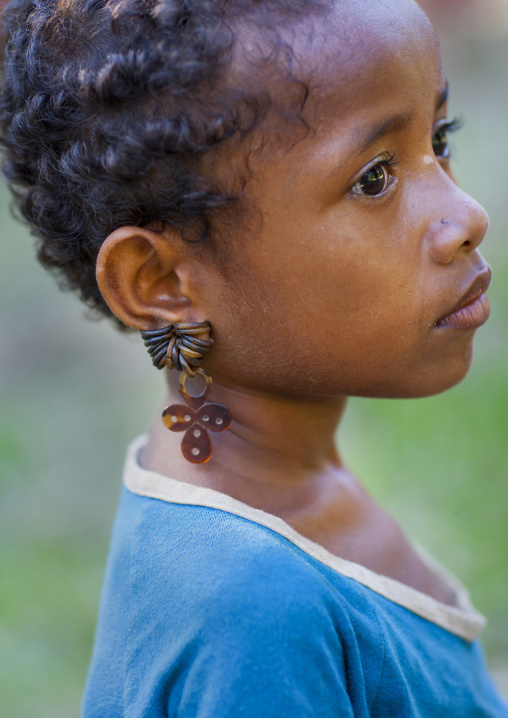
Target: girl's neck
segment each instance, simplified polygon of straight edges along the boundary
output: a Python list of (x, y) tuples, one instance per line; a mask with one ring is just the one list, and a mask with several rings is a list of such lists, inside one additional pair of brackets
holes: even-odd
[(170, 389), (156, 416), (149, 433), (149, 439), (143, 455), (143, 464), (146, 468), (182, 481), (218, 490), (266, 510), (273, 504), (283, 507), (285, 502), (299, 501), (325, 476), (340, 473), (343, 467), (340, 456), (335, 446), (334, 438), (346, 404), (346, 398), (290, 398), (237, 390), (217, 385), (209, 401), (226, 404), (233, 419), (229, 430), (211, 435), (215, 450), (209, 463), (194, 466), (181, 455), (180, 446), (183, 434), (168, 431), (160, 417), (163, 408), (168, 405), (183, 402), (172, 381)]
[(180, 446), (183, 434), (168, 431), (160, 419), (161, 410), (171, 403), (183, 403), (177, 392), (170, 390), (152, 425), (142, 459), (144, 468), (175, 479), (220, 491), (246, 504), (282, 518), (298, 532), (338, 556), (405, 583), (442, 601), (453, 604), (454, 598), (447, 587), (424, 566), (407, 541), (401, 530), (369, 496), (356, 477), (344, 467), (334, 442), (335, 433), (345, 408), (346, 399), (291, 399), (229, 389), (218, 385), (210, 400), (227, 405), (233, 418), (230, 430), (212, 434), (214, 452), (211, 461), (201, 465), (192, 465), (181, 455)]

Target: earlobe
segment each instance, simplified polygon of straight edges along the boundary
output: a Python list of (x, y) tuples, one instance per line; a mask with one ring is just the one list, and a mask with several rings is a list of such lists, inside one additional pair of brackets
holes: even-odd
[(96, 274), (99, 289), (112, 312), (125, 324), (136, 329), (144, 329), (153, 328), (154, 319), (160, 319), (162, 324), (185, 320), (186, 315), (191, 306), (191, 299), (184, 295), (180, 275), (186, 274), (180, 270), (190, 258), (180, 252), (165, 234), (145, 228), (131, 226), (118, 229), (108, 236), (102, 246), (97, 259)]

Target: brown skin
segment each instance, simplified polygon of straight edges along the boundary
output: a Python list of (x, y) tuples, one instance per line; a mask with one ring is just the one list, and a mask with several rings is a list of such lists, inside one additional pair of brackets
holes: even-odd
[[(432, 145), (436, 124), (447, 115), (441, 100), (445, 87), (435, 35), (422, 12), (409, 0), (394, 0), (364, 9), (355, 1), (315, 21), (312, 47), (305, 46), (304, 65), (317, 88), (310, 102), (315, 131), (288, 151), (255, 156), (245, 197), (256, 218), (256, 232), (243, 228), (230, 244), (227, 271), (214, 261), (213, 249), (197, 254), (188, 251), (175, 234), (131, 227), (118, 229), (105, 240), (97, 265), (98, 284), (113, 313), (129, 326), (148, 329), (178, 321), (211, 321), (216, 345), (204, 364), (215, 380), (212, 400), (227, 404), (234, 420), (229, 431), (213, 435), (214, 455), (207, 465), (191, 465), (180, 454), (181, 435), (168, 432), (157, 415), (143, 457), (144, 467), (187, 482), (210, 487), (283, 518), (301, 533), (334, 553), (449, 602), (449, 592), (421, 562), (394, 521), (374, 503), (355, 476), (342, 464), (334, 439), (348, 396), (413, 397), (436, 394), (460, 382), (471, 366), (473, 331), (436, 327), (436, 322), (453, 308), (478, 274), (489, 270), (477, 250), (489, 224), (484, 210), (457, 187), (447, 160), (435, 160)], [(369, 168), (396, 153), (399, 164), (387, 170), (387, 189), (376, 197), (359, 194), (357, 182)], [(361, 150), (362, 141), (392, 117), (405, 118)], [(174, 376), (162, 406), (180, 401)]]

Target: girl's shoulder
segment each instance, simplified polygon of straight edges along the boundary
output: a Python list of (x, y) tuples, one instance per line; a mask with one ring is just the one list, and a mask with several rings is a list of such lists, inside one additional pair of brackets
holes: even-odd
[(263, 623), (268, 622), (271, 609), (276, 607), (276, 613), (294, 620), (296, 611), (306, 615), (311, 610), (316, 621), (318, 608), (329, 610), (333, 590), (326, 578), (308, 555), (276, 532), (252, 520), (214, 506), (163, 500), (133, 492), (124, 486), (117, 514), (109, 558), (116, 563), (129, 562), (128, 574), (131, 590), (139, 601), (138, 591), (149, 583), (163, 595), (169, 596), (200, 612), (205, 604), (214, 605), (209, 620), (223, 620), (223, 613), (233, 609), (236, 614), (244, 608), (247, 614), (258, 606), (263, 607)]
[[(271, 606), (287, 604), (286, 616), (300, 610), (303, 616), (326, 616), (343, 630), (348, 627), (358, 630), (370, 629), (380, 635), (379, 619), (385, 626), (402, 624), (400, 607), (410, 610), (401, 613), (411, 624), (424, 631), (427, 623), (433, 623), (470, 641), (478, 637), (485, 623), (484, 618), (474, 610), (464, 587), (427, 556), (424, 560), (429, 570), (447, 584), (455, 600), (454, 605), (447, 605), (412, 587), (331, 553), (322, 546), (300, 534), (279, 517), (254, 508), (218, 491), (182, 482), (143, 468), (138, 459), (144, 442), (142, 436), (129, 447), (124, 474), (124, 490), (118, 513), (112, 552), (122, 562), (127, 555), (134, 568), (130, 575), (154, 581), (162, 592), (190, 590), (191, 594), (185, 602), (214, 601), (217, 614), (222, 606), (227, 611), (232, 602), (236, 611), (244, 602), (251, 607), (256, 600), (263, 606), (266, 618)], [(193, 585), (200, 586), (199, 591), (192, 591)], [(419, 624), (417, 618), (427, 619)]]
[[(206, 593), (223, 592), (223, 601), (227, 602), (233, 591), (238, 591), (237, 602), (241, 592), (246, 601), (254, 596), (254, 587), (269, 595), (289, 593), (298, 582), (301, 604), (307, 595), (311, 601), (330, 591), (327, 582), (313, 564), (309, 556), (283, 535), (284, 522), (269, 514), (252, 508), (226, 495), (213, 490), (178, 481), (144, 469), (140, 465), (138, 455), (143, 443), (142, 437), (129, 447), (124, 474), (124, 485), (116, 520), (112, 550), (116, 543), (130, 543), (129, 554), (131, 562), (139, 563), (137, 570), (141, 573), (155, 572), (159, 579), (172, 581), (176, 569), (180, 587), (184, 575), (201, 586), (201, 596), (206, 586)], [(161, 576), (159, 569), (163, 565), (165, 570)], [(279, 522), (280, 526), (272, 526), (273, 521)]]
[[(320, 717), (367, 715), (374, 706), (394, 715), (401, 706), (408, 716), (417, 702), (421, 715), (452, 715), (457, 705), (455, 687), (462, 692), (461, 715), (471, 716), (487, 695), (492, 716), (508, 716), (488, 679), (478, 643), (467, 642), (328, 565), (325, 557), (287, 533), (287, 526), (220, 493), (185, 484), (142, 469), (135, 460), (139, 442), (129, 451), (123, 489), (114, 528), (85, 703), (85, 718), (102, 716), (174, 716), (237, 717), (240, 709), (245, 716), (317, 715), (315, 706), (321, 706)], [(422, 671), (431, 656), (436, 669), (427, 675)], [(430, 695), (433, 713), (425, 712)]]
[[(345, 660), (342, 641), (340, 600), (333, 600), (331, 588), (303, 553), (277, 533), (257, 523), (222, 509), (190, 503), (193, 498), (187, 493), (185, 503), (134, 493), (128, 486), (123, 488), (115, 522), (101, 600), (101, 606), (84, 706), (84, 717), (143, 715), (164, 718), (168, 715), (222, 717), (247, 716), (315, 715), (315, 705), (323, 705), (322, 716), (353, 715), (345, 681)], [(382, 650), (378, 650), (377, 673), (381, 670)]]

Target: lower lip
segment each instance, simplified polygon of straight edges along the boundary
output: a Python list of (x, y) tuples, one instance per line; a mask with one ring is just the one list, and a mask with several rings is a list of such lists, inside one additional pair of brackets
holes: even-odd
[(490, 304), (488, 299), (485, 294), (481, 294), (476, 300), (438, 321), (436, 325), (437, 328), (451, 328), (463, 330), (473, 330), (483, 325), (489, 317), (490, 313)]

